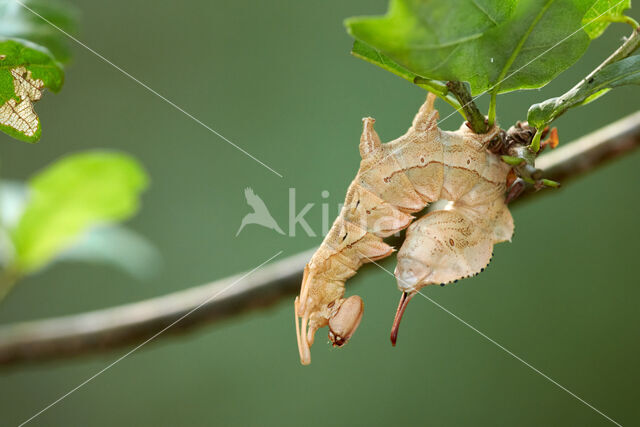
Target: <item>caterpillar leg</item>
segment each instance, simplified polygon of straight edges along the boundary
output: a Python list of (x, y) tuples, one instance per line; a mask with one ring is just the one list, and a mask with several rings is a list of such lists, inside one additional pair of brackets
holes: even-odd
[[(301, 362), (304, 365), (308, 365), (311, 361), (310, 351), (310, 347), (306, 340), (306, 338), (302, 336), (301, 330), (300, 321), (298, 313), (300, 302), (299, 297), (296, 297), (294, 305), (294, 318), (295, 322), (297, 343)], [(304, 330), (304, 327), (301, 329)]]

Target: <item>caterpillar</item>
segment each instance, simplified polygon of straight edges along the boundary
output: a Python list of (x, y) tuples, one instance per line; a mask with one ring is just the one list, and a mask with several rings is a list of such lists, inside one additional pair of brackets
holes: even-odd
[[(361, 161), (357, 175), (348, 188), (343, 207), (319, 248), (305, 267), (300, 293), (294, 303), (297, 341), (301, 361), (305, 366), (311, 362), (310, 349), (318, 329), (328, 326), (330, 342), (340, 348), (350, 339), (362, 319), (364, 304), (360, 296), (354, 295), (345, 298), (345, 283), (362, 265), (391, 255), (395, 250), (382, 239), (408, 227), (405, 240), (399, 252), (395, 275), (402, 294), (391, 332), (391, 339), (394, 346), (402, 316), (410, 299), (424, 286), (451, 282), (480, 272), (490, 261), (494, 244), (511, 239), (513, 231), (513, 220), (505, 202), (506, 182), (511, 167), (485, 148), (500, 131), (497, 125), (484, 134), (476, 134), (463, 124), (460, 129), (454, 132), (440, 130), (437, 125), (439, 114), (434, 108), (435, 95), (429, 94), (415, 117), (409, 130), (400, 137), (383, 145), (375, 130), (373, 118), (364, 118), (359, 148)], [(414, 214), (429, 205), (433, 209), (413, 223)]]

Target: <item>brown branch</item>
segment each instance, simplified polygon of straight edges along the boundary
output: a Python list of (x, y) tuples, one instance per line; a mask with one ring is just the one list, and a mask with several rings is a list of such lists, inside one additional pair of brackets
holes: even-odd
[[(242, 276), (238, 275), (181, 291), (139, 302), (75, 315), (12, 324), (0, 327), (0, 364), (11, 365), (28, 362), (49, 360), (106, 350), (143, 341), (170, 325)], [(160, 335), (156, 339), (235, 316), (241, 312), (260, 307), (266, 307), (296, 293), (299, 289), (303, 267), (314, 251), (310, 250), (273, 263), (240, 281), (220, 296), (213, 299)], [(537, 161), (537, 166), (544, 170), (546, 177), (565, 183), (570, 179), (592, 170), (607, 160), (629, 153), (640, 144), (640, 111), (597, 131), (542, 156)], [(555, 190), (546, 189), (536, 193), (526, 193), (516, 201), (527, 199), (534, 194), (548, 194)]]

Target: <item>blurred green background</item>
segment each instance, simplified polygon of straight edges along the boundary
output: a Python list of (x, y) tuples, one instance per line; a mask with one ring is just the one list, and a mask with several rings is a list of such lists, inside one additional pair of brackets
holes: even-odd
[[(2, 178), (23, 179), (66, 153), (104, 147), (129, 152), (142, 162), (153, 180), (140, 213), (128, 224), (151, 240), (163, 254), (163, 267), (156, 279), (141, 283), (109, 267), (62, 263), (20, 283), (0, 308), (0, 323), (80, 312), (152, 297), (250, 269), (282, 249), (286, 257), (319, 244), (321, 237), (308, 237), (299, 227), (295, 239), (252, 225), (234, 238), (243, 216), (250, 211), (242, 191), (249, 186), (265, 200), (274, 216), (287, 231), (288, 187), (296, 188), (298, 208), (315, 202), (306, 220), (320, 230), (322, 201), (336, 208), (359, 165), (358, 144), (362, 116), (373, 116), (383, 141), (403, 134), (424, 97), (424, 91), (349, 55), (351, 41), (341, 25), (344, 17), (385, 12), (386, 1), (194, 2), (118, 0), (107, 2), (75, 2), (82, 15), (81, 40), (284, 175), (279, 178), (77, 45), (62, 93), (48, 94), (37, 106), (43, 122), (43, 139), (33, 146), (0, 135)], [(364, 320), (349, 346), (333, 351), (320, 331), (309, 368), (298, 364), (291, 298), (274, 307), (153, 344), (130, 356), (35, 419), (33, 425), (369, 425), (406, 424), (461, 425), (606, 425), (604, 418), (426, 300), (415, 297), (406, 314), (397, 348), (390, 347), (388, 334), (399, 296), (394, 279), (377, 268), (368, 268), (349, 283), (347, 292), (362, 295), (366, 305)], [(639, 279), (635, 269), (640, 248), (639, 151), (565, 187), (513, 209), (517, 232), (512, 243), (498, 244), (492, 264), (482, 275), (451, 286), (427, 288), (426, 294), (623, 425), (640, 425)], [(108, 354), (0, 370), (0, 416), (3, 425), (17, 425), (125, 353), (126, 348)], [(500, 96), (498, 118), (505, 127), (524, 116), (529, 105), (564, 92), (609, 54), (630, 31), (624, 24), (613, 25), (576, 66), (543, 89)], [(617, 89), (592, 105), (568, 113), (556, 123), (563, 144), (639, 109), (640, 87)], [(452, 116), (441, 127), (457, 129), (460, 117)], [(452, 110), (440, 101), (441, 118)], [(486, 112), (487, 95), (478, 101)], [(640, 8), (629, 14), (640, 19)], [(394, 259), (384, 265), (393, 270)]]

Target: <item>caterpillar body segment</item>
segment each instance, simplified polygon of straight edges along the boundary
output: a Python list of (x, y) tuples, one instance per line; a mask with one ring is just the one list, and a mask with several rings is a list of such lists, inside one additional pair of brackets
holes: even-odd
[[(446, 202), (422, 217), (409, 227), (405, 241), (398, 255), (397, 275), (399, 288), (406, 292), (415, 292), (425, 285), (446, 283), (480, 272), (489, 262), (494, 244), (510, 239), (513, 232), (513, 221), (505, 201), (507, 175), (512, 168), (485, 149), (486, 143), (496, 134), (476, 135), (464, 127), (456, 132), (442, 132), (448, 136), (441, 139), (444, 149), (444, 181), (439, 199)], [(424, 265), (420, 275), (407, 265), (417, 263)]]
[[(510, 168), (484, 148), (499, 130), (496, 126), (489, 134), (477, 135), (464, 126), (456, 132), (441, 131), (437, 126), (438, 114), (433, 105), (436, 96), (429, 94), (406, 134), (383, 145), (373, 127), (374, 118), (363, 118), (363, 131), (359, 148), (362, 159), (358, 173), (348, 188), (344, 206), (321, 245), (306, 266), (300, 294), (295, 303), (297, 340), (302, 364), (310, 364), (310, 347), (319, 328), (329, 325), (329, 337), (334, 346), (341, 346), (348, 341), (360, 322), (365, 307), (358, 296), (344, 297), (345, 281), (354, 275), (362, 265), (388, 256), (395, 250), (381, 240), (407, 227), (415, 218), (410, 214), (421, 211), (428, 204), (444, 199), (450, 202), (445, 208), (429, 213), (410, 227), (396, 273), (403, 296), (398, 312), (403, 311), (412, 295), (434, 277), (452, 277), (459, 272), (461, 277), (485, 261), (485, 253), (491, 254), (492, 243), (510, 238), (513, 226), (510, 214), (503, 209), (506, 175)], [(461, 242), (453, 250), (443, 245), (442, 239), (457, 239)], [(500, 229), (487, 216), (511, 223)], [(397, 314), (397, 323), (402, 316)]]
[(449, 206), (444, 209), (430, 212), (409, 227), (405, 241), (398, 254), (398, 263), (395, 272), (400, 290), (411, 294), (430, 284), (444, 284), (477, 274), (487, 266), (492, 256), (494, 244), (507, 240), (511, 237), (513, 226), (510, 215), (498, 207), (503, 202), (500, 200), (493, 203), (491, 207), (483, 211), (497, 220), (507, 222), (503, 225), (494, 228), (491, 222), (476, 211), (468, 207)]
[(409, 300), (423, 287), (432, 284), (444, 284), (478, 274), (488, 265), (492, 257), (494, 244), (511, 239), (514, 227), (513, 220), (505, 202), (507, 176), (512, 168), (484, 147), (496, 134), (476, 135), (464, 126), (454, 133), (442, 132), (448, 136), (441, 139), (444, 149), (444, 178), (440, 199), (439, 207), (430, 211), (408, 228), (405, 240), (398, 254), (398, 262), (395, 272), (399, 289), (403, 292), (391, 331), (391, 341), (395, 346), (400, 322)]

